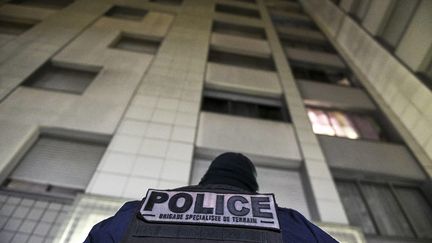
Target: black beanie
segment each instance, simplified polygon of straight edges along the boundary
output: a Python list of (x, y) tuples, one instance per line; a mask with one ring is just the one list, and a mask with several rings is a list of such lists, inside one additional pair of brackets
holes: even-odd
[(199, 185), (214, 184), (225, 184), (238, 187), (245, 190), (252, 192), (258, 192), (258, 184), (256, 180), (256, 171), (255, 167), (249, 158), (239, 153), (226, 152), (220, 155), (213, 160), (209, 168), (206, 173), (202, 178)]

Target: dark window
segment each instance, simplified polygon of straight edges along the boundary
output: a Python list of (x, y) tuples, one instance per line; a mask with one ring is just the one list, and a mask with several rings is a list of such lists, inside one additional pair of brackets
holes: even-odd
[(331, 0), (336, 6), (340, 6), (339, 5), (341, 1), (342, 0)]
[(150, 0), (150, 2), (161, 3), (159, 4), (175, 5), (181, 5), (183, 1), (184, 0)]
[(250, 99), (242, 99), (240, 95), (239, 98), (232, 96), (226, 96), (210, 95), (206, 93), (203, 99), (202, 110), (218, 113), (227, 114), (246, 117), (258, 118), (263, 119), (281, 121), (290, 121), (288, 114), (280, 103), (276, 104), (273, 101), (272, 104), (255, 102)]
[(349, 220), (352, 225), (359, 227), (367, 234), (396, 237), (417, 238), (432, 238), (432, 208), (430, 203), (419, 188), (411, 186), (402, 186), (390, 184), (383, 184), (364, 182), (337, 181), (336, 184)]
[(90, 71), (86, 71), (63, 67), (54, 65), (50, 63), (47, 63), (38, 70), (25, 81), (23, 85), (38, 88), (67, 92), (71, 93), (82, 94), (85, 90), (90, 84), (96, 76), (98, 72)]
[(352, 79), (351, 75), (347, 72), (342, 70), (318, 69), (316, 66), (312, 67), (297, 65), (291, 65), (291, 69), (295, 78), (297, 79), (301, 79), (317, 81), (325, 83), (335, 84), (347, 86), (353, 86)]
[(139, 21), (143, 19), (144, 16), (146, 15), (148, 11), (143, 9), (134, 8), (121, 6), (112, 6), (105, 14), (105, 16), (122, 19)]
[(31, 6), (44, 8), (59, 9), (63, 8), (75, 1), (73, 0), (11, 0), (13, 1), (9, 1), (9, 3), (16, 4)]
[(303, 49), (307, 50), (323, 52), (330, 53), (337, 53), (335, 49), (328, 43), (309, 43), (305, 41), (299, 41), (293, 40), (281, 39), (282, 43), (285, 47), (289, 47)]
[(137, 52), (152, 54), (156, 54), (160, 44), (160, 41), (146, 39), (133, 37), (132, 36), (122, 35), (118, 40), (113, 43), (112, 48), (130, 51)]
[(234, 1), (247, 3), (256, 4), (256, 1), (254, 0), (234, 0)]
[(249, 68), (260, 69), (264, 70), (275, 71), (275, 65), (271, 57), (267, 58), (255, 57), (237, 54), (220, 51), (215, 50), (211, 47), (208, 59), (210, 62), (214, 62), (218, 63), (231, 65)]
[(216, 12), (226, 13), (229, 14), (245, 16), (245, 17), (260, 18), (260, 15), (258, 11), (257, 10), (245, 8), (234, 6), (222, 4), (216, 4), (216, 9), (215, 7)]
[(265, 30), (262, 28), (247, 26), (228, 23), (218, 21), (214, 21), (213, 24), (213, 32), (224, 34), (234, 35), (238, 36), (254, 38), (261, 39), (266, 39), (266, 37)]
[(430, 68), (428, 72), (420, 73), (415, 74), (417, 75), (417, 76), (424, 85), (432, 91), (432, 68)]
[(310, 19), (303, 19), (295, 18), (288, 16), (272, 13), (273, 12), (280, 11), (278, 10), (274, 11), (270, 10), (271, 18), (275, 26), (292, 27), (293, 27), (318, 31), (318, 27), (313, 23), (315, 22), (308, 20)]
[(270, 12), (276, 10), (280, 10), (288, 12), (301, 13), (303, 13), (303, 11), (300, 5), (296, 2), (277, 2), (277, 3), (269, 5), (268, 3), (268, 8)]
[(1, 34), (14, 35), (19, 35), (23, 33), (31, 28), (36, 24), (34, 23), (28, 23), (20, 21), (1, 20), (0, 18), (0, 32)]

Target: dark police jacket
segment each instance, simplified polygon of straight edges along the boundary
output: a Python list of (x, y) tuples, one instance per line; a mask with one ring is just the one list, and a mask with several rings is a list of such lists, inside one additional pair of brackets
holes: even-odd
[[(87, 237), (85, 243), (108, 242), (219, 242), (282, 242), (286, 243), (309, 242), (331, 243), (338, 242), (329, 235), (306, 219), (303, 215), (292, 209), (276, 207), (276, 211), (280, 228), (280, 232), (275, 232), (270, 230), (254, 229), (250, 229), (226, 226), (192, 225), (183, 225), (175, 223), (172, 224), (147, 222), (143, 219), (137, 216), (141, 207), (144, 202), (138, 201), (132, 201), (124, 204), (115, 215), (102, 221), (94, 226)], [(207, 185), (205, 186), (193, 186), (176, 189), (172, 191), (207, 191), (222, 193), (244, 193), (243, 189), (224, 185)]]

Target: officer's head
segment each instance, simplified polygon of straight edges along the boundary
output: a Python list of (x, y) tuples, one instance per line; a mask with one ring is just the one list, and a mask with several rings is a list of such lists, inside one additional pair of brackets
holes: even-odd
[(213, 160), (209, 168), (206, 173), (200, 181), (199, 185), (214, 184), (225, 184), (238, 187), (251, 192), (258, 192), (258, 184), (256, 178), (257, 175), (255, 167), (249, 158), (239, 153), (234, 153), (228, 152), (220, 155)]

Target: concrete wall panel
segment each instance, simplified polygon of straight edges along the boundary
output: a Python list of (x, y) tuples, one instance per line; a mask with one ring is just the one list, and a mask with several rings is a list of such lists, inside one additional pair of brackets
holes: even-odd
[[(238, 117), (207, 112), (201, 112), (200, 117), (196, 146), (203, 148), (210, 148), (225, 151), (233, 151), (242, 152), (248, 154), (286, 160), (295, 161), (300, 161), (301, 157), (293, 128), (290, 124), (286, 123)], [(286, 163), (285, 167), (290, 165)], [(280, 164), (277, 166), (285, 166)]]
[(355, 140), (326, 136), (318, 136), (329, 165), (334, 168), (365, 172), (369, 174), (384, 175), (388, 175), (408, 179), (423, 180), (427, 178), (415, 159), (406, 148), (402, 145), (381, 142), (361, 140)]
[(260, 95), (269, 96), (280, 97), (282, 93), (280, 86), (278, 77), (275, 72), (258, 70), (238, 67), (208, 62), (207, 66), (206, 77), (206, 86), (210, 88), (216, 88), (222, 90), (244, 92)]
[(355, 88), (341, 86), (322, 83), (307, 81), (299, 80), (298, 84), (301, 92), (306, 104), (313, 105), (318, 105), (322, 107), (327, 107), (343, 109), (350, 110), (365, 110), (374, 111), (376, 108), (373, 103), (363, 90)]

